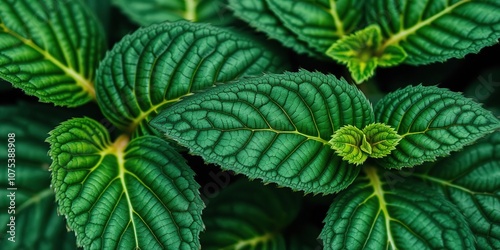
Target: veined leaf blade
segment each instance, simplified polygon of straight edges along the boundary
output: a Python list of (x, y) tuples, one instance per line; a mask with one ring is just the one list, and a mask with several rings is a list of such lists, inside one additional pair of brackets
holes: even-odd
[(390, 185), (382, 179), (383, 175), (372, 167), (365, 168), (366, 176), (361, 176), (345, 191), (336, 196), (325, 219), (325, 226), (320, 236), (324, 243), (324, 249), (465, 249), (471, 249), (474, 243), (474, 239), (465, 218), (455, 207), (436, 192), (431, 189), (426, 189), (416, 185), (409, 179), (400, 185)]
[(402, 138), (390, 155), (378, 160), (381, 165), (387, 168), (398, 168), (415, 166), (424, 162), (434, 160), (438, 157), (449, 155), (450, 152), (458, 150), (495, 130), (500, 128), (500, 121), (488, 111), (483, 108), (478, 104), (458, 93), (435, 87), (425, 87), (420, 85), (407, 87), (389, 94), (377, 103), (375, 107), (376, 121), (392, 126)]
[(323, 55), (312, 48), (309, 47), (307, 43), (301, 40), (290, 30), (286, 28), (280, 19), (271, 9), (267, 0), (248, 0), (244, 1), (236, 0), (228, 0), (230, 8), (234, 11), (235, 16), (243, 20), (256, 29), (265, 33), (271, 38), (280, 41), (285, 46), (292, 49), (298, 53), (305, 54), (316, 57), (322, 57)]
[(27, 94), (36, 96), (43, 102), (49, 102), (59, 105), (72, 107), (81, 105), (95, 99), (95, 91), (93, 85), (96, 67), (105, 51), (104, 35), (101, 26), (82, 1), (66, 1), (50, 0), (46, 1), (34, 0), (1, 0), (0, 5), (0, 77), (12, 83), (15, 87), (23, 89)]
[(113, 145), (105, 128), (93, 120), (86, 118), (76, 118), (65, 122), (51, 132), (48, 140), (51, 144), (50, 155), (54, 161), (51, 166), (52, 174), (52, 181), (61, 214), (65, 215), (68, 221), (68, 227), (76, 232), (78, 244), (89, 249), (99, 248), (142, 249), (164, 248), (189, 249), (199, 248), (198, 236), (203, 227), (201, 217), (202, 202), (198, 192), (199, 185), (194, 181), (194, 172), (187, 166), (182, 157), (175, 152), (165, 141), (153, 136), (144, 136), (128, 142), (125, 137), (119, 137)]
[(322, 0), (318, 1), (302, 0), (297, 1), (277, 0), (266, 0), (270, 8), (273, 12), (290, 31), (294, 33), (299, 40), (306, 43), (311, 48), (322, 54), (326, 52), (331, 45), (339, 39), (357, 29), (362, 20), (362, 12), (364, 5), (364, 1), (346, 0)]
[(415, 176), (437, 190), (458, 207), (468, 221), (472, 231), (475, 236), (477, 249), (496, 249), (500, 248), (500, 219), (498, 207), (500, 203), (500, 132), (496, 132), (475, 144), (467, 147), (436, 163), (431, 167), (424, 169), (418, 171)]
[(349, 185), (358, 174), (359, 168), (344, 161), (331, 150), (328, 142), (334, 131), (347, 124), (362, 127), (373, 122), (373, 115), (370, 104), (361, 92), (343, 80), (339, 80), (330, 75), (301, 71), (297, 73), (286, 73), (282, 75), (269, 74), (260, 78), (246, 79), (235, 83), (223, 85), (194, 96), (166, 109), (152, 121), (152, 126), (204, 158), (209, 162), (220, 164), (225, 169), (229, 169), (246, 175), (251, 178), (261, 178), (266, 182), (274, 182), (281, 185), (308, 192), (335, 193)]
[(111, 50), (99, 67), (96, 87), (98, 103), (103, 113), (115, 126), (134, 133), (134, 136), (147, 135), (158, 135), (156, 131), (148, 126), (148, 122), (157, 115), (160, 110), (197, 91), (211, 87), (216, 83), (231, 81), (240, 77), (254, 75), (260, 75), (264, 71), (274, 72), (283, 70), (287, 64), (269, 48), (249, 38), (244, 37), (223, 29), (204, 24), (196, 24), (180, 21), (179, 22), (159, 24), (143, 28), (126, 37)]
[(404, 63), (419, 65), (443, 61), (453, 58), (461, 58), (470, 53), (477, 53), (483, 48), (497, 43), (500, 36), (500, 2), (493, 0), (464, 0), (442, 1), (409, 1), (387, 0), (370, 0), (366, 8), (369, 23), (376, 23), (380, 25), (386, 38), (384, 47), (398, 44), (405, 50), (408, 56)]

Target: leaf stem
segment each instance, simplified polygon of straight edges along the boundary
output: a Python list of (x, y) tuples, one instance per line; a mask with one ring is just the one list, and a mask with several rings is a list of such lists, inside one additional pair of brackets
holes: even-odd
[(340, 38), (346, 35), (343, 27), (343, 24), (338, 15), (337, 9), (336, 2), (335, 0), (330, 0), (329, 3), (330, 3), (330, 7), (329, 12), (331, 15), (334, 21), (336, 29), (336, 31), (339, 37)]
[(197, 20), (196, 10), (198, 3), (196, 0), (185, 0), (186, 12), (185, 10), (184, 17), (185, 19), (194, 22), (198, 21)]

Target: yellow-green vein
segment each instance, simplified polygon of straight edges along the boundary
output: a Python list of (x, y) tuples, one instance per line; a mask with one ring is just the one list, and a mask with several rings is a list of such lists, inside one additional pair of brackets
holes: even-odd
[(59, 68), (68, 76), (75, 80), (76, 84), (80, 86), (83, 90), (83, 91), (88, 93), (91, 98), (95, 100), (96, 98), (95, 89), (92, 80), (87, 79), (78, 72), (77, 72), (72, 68), (65, 65), (46, 51), (33, 42), (31, 39), (25, 38), (7, 27), (2, 23), (0, 23), (0, 28), (6, 33), (17, 39), (27, 46), (33, 49), (43, 56), (47, 60), (54, 64), (55, 66)]
[(382, 186), (382, 182), (377, 174), (377, 169), (374, 167), (365, 167), (363, 169), (367, 175), (369, 179), (370, 183), (374, 190), (374, 194), (377, 198), (380, 206), (380, 210), (384, 215), (385, 224), (388, 238), (388, 242), (392, 249), (397, 249), (394, 239), (392, 235), (391, 227), (390, 222), (391, 218), (387, 209), (387, 203), (384, 197), (384, 191)]
[(383, 52), (388, 46), (398, 44), (402, 40), (406, 39), (409, 35), (413, 34), (420, 29), (430, 24), (434, 21), (443, 16), (449, 13), (459, 6), (466, 3), (472, 0), (463, 0), (447, 7), (441, 11), (432, 16), (427, 19), (423, 20), (420, 22), (409, 28), (400, 30), (400, 31), (387, 39), (381, 47), (380, 46), (379, 52)]

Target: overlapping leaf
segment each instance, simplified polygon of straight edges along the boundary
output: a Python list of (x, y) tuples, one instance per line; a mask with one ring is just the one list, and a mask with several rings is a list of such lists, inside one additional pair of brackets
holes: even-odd
[(465, 216), (475, 236), (477, 249), (500, 249), (500, 216), (498, 207), (500, 204), (500, 132), (496, 132), (485, 139), (458, 152), (454, 153), (450, 156), (434, 164), (434, 166), (419, 172), (415, 175), (438, 190), (450, 201), (456, 205)]
[(392, 186), (383, 181), (383, 173), (378, 173), (376, 169), (370, 167), (366, 169), (367, 175), (359, 178), (356, 182), (335, 198), (325, 220), (325, 226), (320, 237), (324, 243), (324, 249), (460, 249), (472, 249), (474, 245), (474, 238), (464, 217), (454, 206), (438, 193), (424, 187), (416, 186), (414, 182), (409, 179), (399, 185)]
[(496, 44), (500, 36), (500, 2), (496, 0), (463, 0), (441, 1), (430, 1), (368, 0), (365, 6), (369, 22), (379, 24), (386, 38), (382, 50), (391, 45), (400, 45), (406, 52), (408, 56), (404, 62), (415, 65), (427, 64), (438, 61), (444, 61), (451, 58), (461, 58), (470, 53), (476, 53), (482, 48)]
[(166, 109), (151, 122), (153, 126), (188, 148), (195, 154), (201, 155), (207, 161), (219, 164), (225, 169), (233, 170), (253, 178), (261, 178), (266, 182), (271, 182), (308, 192), (334, 193), (346, 187), (352, 182), (359, 172), (359, 168), (344, 161), (332, 151), (328, 143), (333, 132), (348, 123), (361, 128), (373, 121), (373, 113), (370, 104), (361, 92), (349, 84), (330, 75), (301, 71), (297, 73), (286, 73), (282, 75), (269, 74), (263, 77), (244, 80), (231, 84), (223, 85), (194, 96)]
[(313, 56), (323, 56), (325, 51), (337, 40), (343, 36), (355, 30), (359, 25), (362, 19), (363, 1), (344, 0), (326, 0), (316, 1), (302, 0), (298, 1), (274, 0), (268, 0), (234, 1), (230, 0), (230, 7), (235, 10), (236, 15), (244, 20), (254, 27), (266, 33), (270, 37), (279, 40), (283, 45), (291, 48), (300, 53), (306, 53)]
[(203, 213), (203, 219), (206, 226), (206, 231), (201, 234), (202, 249), (286, 249), (284, 234), (284, 230), (296, 217), (300, 209), (300, 194), (294, 193), (287, 189), (278, 189), (274, 187), (266, 186), (256, 182), (240, 181), (224, 189), (213, 199), (212, 199)]
[(375, 111), (377, 121), (389, 125), (394, 128), (402, 138), (394, 151), (386, 157), (378, 160), (384, 168), (394, 168), (410, 167), (428, 161), (434, 160), (438, 157), (447, 155), (452, 151), (458, 150), (500, 127), (500, 121), (488, 111), (484, 109), (478, 104), (460, 94), (436, 87), (410, 86), (389, 94), (377, 103)]
[(194, 22), (202, 22), (220, 25), (229, 23), (233, 18), (230, 12), (227, 8), (227, 4), (225, 0), (115, 0), (114, 2), (127, 16), (140, 25), (145, 26), (166, 21), (188, 20)]
[(81, 1), (37, 0), (0, 0), (0, 77), (12, 83), (15, 87), (23, 89), (27, 94), (37, 96), (43, 102), (51, 102), (57, 105), (72, 106), (79, 106), (95, 98), (95, 92), (93, 84), (95, 71), (101, 57), (104, 53), (104, 41), (102, 29), (94, 17)]
[(222, 29), (213, 27), (206, 24), (195, 24), (187, 22), (176, 22), (156, 25), (141, 29), (127, 37), (117, 44), (100, 65), (96, 87), (98, 101), (104, 115), (115, 125), (121, 128), (132, 132), (136, 135), (155, 134), (156, 132), (149, 127), (148, 123), (159, 111), (167, 106), (196, 91), (213, 86), (216, 82), (227, 82), (243, 76), (254, 75), (260, 75), (264, 71), (281, 71), (286, 64), (281, 57), (277, 57), (272, 50), (258, 42)]
[(144, 136), (128, 142), (127, 138), (122, 136), (112, 144), (104, 127), (98, 123), (88, 118), (77, 118), (65, 122), (51, 132), (48, 140), (51, 144), (50, 152), (53, 162), (51, 166), (52, 174), (52, 185), (56, 192), (60, 213), (66, 216), (69, 228), (76, 232), (78, 244), (88, 249), (159, 249), (168, 247), (174, 249), (199, 249), (198, 234), (202, 230), (201, 211), (203, 205), (198, 192), (199, 185), (194, 181), (194, 173), (177, 153), (164, 141), (156, 137)]
[[(64, 219), (57, 214), (54, 194), (50, 187), (50, 174), (48, 170), (50, 159), (47, 155), (49, 146), (44, 143), (46, 135), (64, 115), (58, 114), (55, 109), (41, 105), (29, 105), (21, 103), (15, 106), (0, 106), (0, 133), (2, 137), (2, 143), (0, 143), (0, 160), (4, 165), (2, 176), (0, 180), (0, 208), (2, 212), (0, 216), (0, 248), (5, 250), (14, 249), (32, 249), (51, 250), (60, 248), (67, 249), (76, 249), (76, 241), (75, 236), (67, 232)], [(13, 143), (16, 156), (9, 158), (15, 161), (8, 161), (8, 136), (11, 133), (15, 134)], [(14, 227), (14, 243), (8, 239), (13, 236), (10, 232), (10, 216), (15, 216)], [(12, 177), (13, 185), (9, 185), (8, 175)], [(15, 197), (15, 205), (10, 203), (11, 197)], [(7, 163), (13, 164), (9, 170)], [(46, 113), (53, 113), (50, 118)], [(16, 193), (9, 197), (11, 191)], [(24, 112), (30, 109), (30, 113)]]

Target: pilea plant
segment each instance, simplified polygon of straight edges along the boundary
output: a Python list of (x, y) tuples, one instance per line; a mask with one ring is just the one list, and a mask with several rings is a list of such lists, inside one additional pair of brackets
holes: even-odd
[[(498, 42), (500, 35), (500, 5), (496, 0), (408, 1), (383, 0), (277, 1), (264, 0), (150, 1), (118, 0), (111, 9), (110, 2), (83, 1), (0, 0), (0, 77), (47, 104), (37, 104), (30, 99), (1, 107), (2, 161), (9, 164), (0, 182), (3, 198), (0, 202), (1, 249), (140, 249), (258, 249), (500, 249), (500, 181), (500, 120), (475, 100), (432, 83), (408, 85), (403, 82), (387, 94), (376, 74), (376, 67), (397, 67), (401, 64), (422, 65), (462, 57)], [(500, 83), (480, 77), (467, 91), (494, 111), (500, 107), (491, 96)], [(122, 37), (124, 26), (109, 19), (117, 8), (142, 27)], [(15, 93), (16, 89), (2, 89), (3, 97)], [(345, 64), (348, 70), (339, 78), (330, 72), (341, 72)], [(246, 22), (261, 34), (241, 28)], [(262, 39), (262, 33), (285, 46)], [(196, 166), (200, 163), (198, 156), (211, 166)], [(106, 36), (113, 47), (106, 52)], [(219, 167), (226, 171), (205, 172)], [(316, 223), (315, 216), (320, 216), (322, 223)]]

